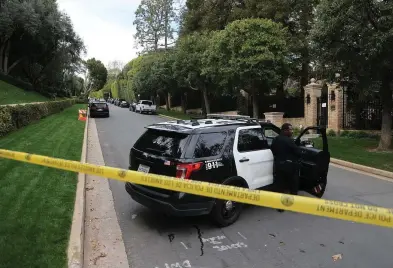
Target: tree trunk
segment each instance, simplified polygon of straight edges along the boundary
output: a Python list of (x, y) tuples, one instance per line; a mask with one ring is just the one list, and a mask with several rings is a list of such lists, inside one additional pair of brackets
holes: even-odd
[(163, 7), (165, 8), (165, 50), (167, 50), (168, 42), (168, 8), (167, 6)]
[(253, 91), (251, 98), (252, 96), (253, 112), (253, 118), (259, 118), (259, 108), (257, 95), (254, 90), (254, 93)]
[(0, 48), (0, 73), (3, 73), (4, 71), (4, 67), (3, 69), (4, 63), (3, 65), (4, 61), (4, 52), (6, 44), (7, 43), (3, 43)]
[(204, 88), (203, 86), (202, 91), (204, 102), (205, 107), (206, 111), (206, 114), (210, 114), (210, 107), (207, 91), (205, 86)]
[(379, 145), (377, 150), (383, 151), (387, 150), (391, 148), (392, 142), (392, 111), (393, 107), (392, 92), (390, 85), (392, 81), (389, 75), (385, 75), (382, 82), (381, 91), (381, 96), (383, 112), (382, 113), (382, 120), (381, 135)]
[(3, 70), (5, 74), (8, 74), (8, 66), (9, 54), (11, 45), (11, 41), (9, 41), (6, 43), (5, 52), (4, 50), (4, 55)]
[(12, 70), (12, 69), (18, 65), (19, 63), (23, 61), (25, 57), (23, 57), (19, 59), (14, 62), (7, 70), (6, 74), (9, 74)]
[(181, 102), (182, 112), (185, 113), (186, 113), (187, 102), (185, 94), (181, 94)]
[(168, 111), (170, 111), (170, 93), (165, 92), (164, 95), (165, 95), (166, 109)]
[(302, 54), (301, 52), (302, 59), (301, 76), (300, 80), (301, 88), (300, 96), (304, 96), (304, 88), (309, 82), (309, 61), (310, 63), (309, 57), (309, 53), (308, 48), (305, 48), (305, 49)]

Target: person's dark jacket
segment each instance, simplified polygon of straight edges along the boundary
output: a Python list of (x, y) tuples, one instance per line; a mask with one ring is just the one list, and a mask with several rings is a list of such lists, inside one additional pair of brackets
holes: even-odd
[(271, 150), (274, 156), (275, 163), (276, 162), (278, 162), (290, 160), (294, 162), (298, 161), (300, 157), (300, 152), (298, 147), (295, 143), (294, 140), (286, 136), (281, 134), (274, 139), (271, 146)]

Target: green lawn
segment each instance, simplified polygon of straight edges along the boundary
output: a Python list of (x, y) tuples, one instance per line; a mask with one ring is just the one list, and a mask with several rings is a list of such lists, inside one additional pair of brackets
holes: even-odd
[(190, 116), (181, 112), (175, 111), (168, 111), (165, 109), (161, 109), (163, 108), (159, 109), (158, 110), (158, 114), (159, 114), (176, 118), (185, 120), (189, 120), (190, 118)]
[[(389, 171), (393, 172), (393, 152), (377, 152), (371, 151), (376, 148), (378, 144), (378, 139), (368, 139), (366, 138), (358, 139), (343, 137), (328, 137), (329, 150), (331, 154), (331, 157), (355, 163), (372, 167)], [(322, 149), (322, 143), (320, 139), (316, 139), (315, 142), (315, 146)]]
[(24, 90), (9, 84), (3, 81), (0, 81), (0, 105), (9, 104), (23, 103), (38, 102), (48, 101), (49, 99), (43, 96), (36, 92), (32, 91), (26, 91)]
[[(0, 268), (23, 267), (66, 267), (67, 261), (66, 255), (73, 210), (77, 179), (77, 174), (45, 167), (0, 158), (0, 253)], [(78, 110), (85, 105), (75, 105), (60, 113), (48, 117), (0, 139), (0, 148), (80, 161), (81, 150), (85, 125), (83, 121), (78, 121)]]

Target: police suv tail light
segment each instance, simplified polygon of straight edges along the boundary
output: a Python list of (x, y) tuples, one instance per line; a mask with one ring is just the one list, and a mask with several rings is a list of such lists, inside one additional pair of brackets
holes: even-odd
[(183, 164), (178, 164), (176, 168), (177, 169), (176, 176), (178, 178), (185, 179), (189, 179), (193, 171), (195, 171), (199, 170), (202, 166), (203, 163), (201, 162), (197, 162), (199, 163)]

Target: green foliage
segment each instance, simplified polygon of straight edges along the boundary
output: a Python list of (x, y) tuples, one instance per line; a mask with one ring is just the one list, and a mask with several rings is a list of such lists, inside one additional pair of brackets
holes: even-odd
[(77, 36), (67, 15), (59, 11), (56, 1), (32, 1), (23, 0), (19, 1), (3, 1), (0, 5), (0, 73), (13, 76), (29, 82), (34, 89), (47, 96), (71, 96), (73, 88), (70, 88), (69, 78), (80, 69), (80, 55), (84, 50), (84, 46), (82, 40)]
[(330, 129), (327, 134), (327, 136), (331, 137), (335, 137), (336, 136), (336, 132), (332, 129)]
[(311, 33), (311, 37), (314, 48), (322, 65), (328, 65), (332, 70), (342, 72), (345, 79), (356, 89), (361, 92), (370, 88), (375, 87), (380, 94), (383, 108), (381, 138), (379, 149), (384, 150), (388, 149), (392, 143), (391, 131), (392, 127), (392, 116), (390, 112), (393, 108), (392, 94), (393, 90), (391, 86), (393, 79), (393, 30), (393, 1), (343, 0), (322, 0), (317, 9), (317, 19)]
[(102, 62), (99, 60), (97, 60), (94, 58), (87, 60), (86, 65), (88, 72), (88, 90), (100, 90), (105, 84), (107, 82), (108, 72), (106, 68)]
[(0, 138), (11, 132), (15, 130), (19, 129), (45, 117), (49, 115), (57, 113), (62, 111), (66, 108), (71, 106), (76, 103), (74, 99), (68, 99), (70, 100), (57, 101), (53, 101), (35, 104), (30, 104), (11, 106), (0, 106)]

